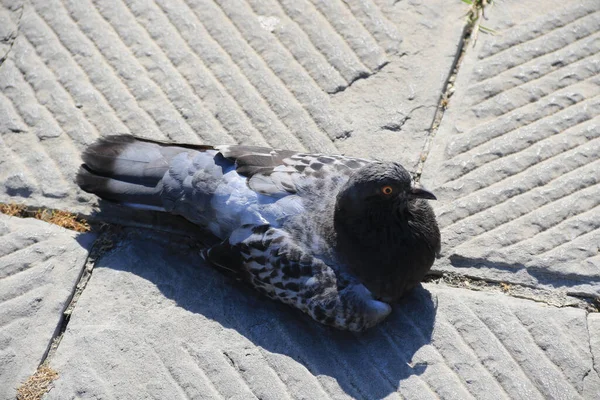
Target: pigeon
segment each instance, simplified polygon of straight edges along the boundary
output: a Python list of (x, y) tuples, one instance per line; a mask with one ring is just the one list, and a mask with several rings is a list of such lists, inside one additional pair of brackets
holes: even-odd
[(83, 164), (77, 174), (77, 183), (84, 190), (105, 199), (131, 207), (166, 212), (180, 215), (218, 236), (220, 242), (204, 251), (203, 255), (209, 263), (245, 282), (265, 295), (300, 310), (319, 322), (342, 330), (361, 331), (375, 326), (390, 314), (391, 306), (419, 284), (431, 267), (440, 250), (440, 234), (434, 213), (428, 201), (437, 199), (432, 193), (414, 182), (409, 172), (398, 163), (335, 155), (314, 154), (246, 145), (206, 145), (172, 144), (124, 135), (102, 137), (82, 153)]

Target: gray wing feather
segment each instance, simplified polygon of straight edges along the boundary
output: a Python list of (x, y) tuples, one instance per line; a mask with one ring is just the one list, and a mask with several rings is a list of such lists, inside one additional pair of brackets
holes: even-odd
[(272, 196), (283, 196), (296, 193), (308, 187), (319, 187), (319, 181), (335, 179), (346, 179), (357, 169), (371, 162), (369, 160), (339, 155), (306, 154), (287, 150), (278, 150), (262, 147), (233, 145), (215, 146), (225, 158), (235, 162), (237, 173), (248, 178), (248, 186), (256, 192)]
[(235, 231), (229, 239), (207, 251), (204, 256), (209, 262), (235, 275), (269, 297), (287, 304), (304, 312), (317, 321), (341, 329), (356, 331), (361, 331), (374, 326), (389, 315), (391, 308), (388, 304), (375, 300), (366, 287), (354, 279), (337, 274), (325, 263), (302, 249), (287, 232), (266, 225), (256, 226), (247, 225)]
[[(217, 178), (223, 175), (216, 167), (227, 167), (234, 164), (237, 173), (246, 178), (248, 187), (258, 193), (278, 197), (297, 193), (306, 187), (319, 189), (319, 182), (334, 179), (346, 179), (353, 171), (370, 162), (363, 159), (341, 156), (329, 156), (317, 154), (305, 154), (287, 150), (279, 150), (256, 146), (234, 145), (213, 146), (185, 144), (170, 144), (136, 137), (129, 135), (115, 135), (102, 138), (85, 150), (82, 156), (85, 166), (78, 178), (78, 182), (83, 189), (117, 201), (130, 202), (129, 196), (120, 197), (121, 193), (134, 194), (137, 186), (131, 186), (117, 193), (110, 193), (108, 185), (98, 184), (100, 180), (91, 178), (90, 174), (137, 185), (157, 187), (158, 183), (169, 172), (167, 179), (171, 186), (167, 201), (176, 201), (172, 194), (176, 193), (175, 184), (184, 185), (186, 179), (195, 172), (190, 170), (190, 165), (197, 171), (205, 170), (204, 175), (212, 174)], [(182, 156), (184, 152), (194, 158), (189, 166)], [(142, 201), (146, 196), (139, 196), (135, 201)], [(217, 150), (220, 154), (221, 162), (217, 158)]]
[[(76, 181), (84, 190), (97, 194), (106, 199), (142, 208), (162, 209), (179, 214), (194, 222), (207, 227), (218, 236), (225, 237), (242, 223), (275, 223), (294, 213), (301, 213), (306, 194), (317, 194), (329, 191), (348, 178), (354, 170), (370, 162), (362, 159), (340, 156), (327, 156), (316, 154), (303, 154), (288, 150), (278, 150), (262, 147), (238, 145), (209, 146), (182, 144), (171, 145), (125, 135), (103, 137), (83, 153), (83, 164)], [(292, 194), (293, 201), (278, 203)]]

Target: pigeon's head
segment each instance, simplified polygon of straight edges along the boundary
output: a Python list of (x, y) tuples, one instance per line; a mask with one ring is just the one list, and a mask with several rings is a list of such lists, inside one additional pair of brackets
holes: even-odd
[(378, 217), (389, 218), (400, 215), (406, 208), (409, 202), (419, 199), (435, 200), (436, 198), (431, 192), (415, 184), (407, 170), (397, 163), (389, 162), (369, 163), (355, 172), (342, 188), (337, 197), (336, 210), (340, 218), (363, 218), (368, 215), (369, 219)]
[(398, 299), (420, 282), (433, 263), (440, 246), (440, 235), (433, 211), (427, 201), (436, 199), (432, 193), (414, 183), (409, 173), (400, 164), (388, 162), (367, 164), (352, 175), (339, 192), (336, 201), (334, 216), (334, 224), (337, 252), (352, 271), (376, 298), (391, 301)]

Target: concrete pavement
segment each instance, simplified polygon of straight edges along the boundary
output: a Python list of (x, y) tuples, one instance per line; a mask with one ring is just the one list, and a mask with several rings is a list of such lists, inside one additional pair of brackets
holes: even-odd
[[(466, 46), (455, 76), (454, 66), (461, 53), (468, 6), (461, 1), (386, 1), (382, 0), (312, 1), (131, 0), (117, 1), (2, 0), (0, 16), (0, 202), (67, 210), (129, 226), (80, 234), (43, 222), (0, 215), (0, 399), (14, 399), (17, 389), (44, 361), (60, 375), (45, 398), (158, 399), (485, 398), (591, 399), (600, 397), (600, 327), (599, 180), (600, 1), (586, 0), (573, 4), (552, 0), (520, 2), (506, 0), (487, 7), (481, 25), (495, 35), (481, 33)], [(104, 205), (99, 215), (97, 199), (79, 190), (73, 182), (83, 148), (101, 135), (126, 132), (157, 139), (210, 144), (239, 142), (397, 160), (413, 171), (422, 169), (421, 182), (440, 198), (434, 205), (443, 234), (443, 256), (435, 263), (433, 277), (395, 309), (388, 321), (360, 336), (322, 327), (285, 306), (269, 301), (206, 266), (198, 254), (208, 237), (193, 235), (189, 224), (157, 215), (143, 215)], [(452, 96), (439, 103), (449, 78)], [(93, 269), (89, 282), (79, 279)], [(76, 293), (67, 318), (62, 317)]]

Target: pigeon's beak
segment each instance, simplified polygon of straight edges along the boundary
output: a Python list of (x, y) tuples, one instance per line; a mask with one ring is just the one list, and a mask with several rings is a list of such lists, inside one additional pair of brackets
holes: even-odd
[(410, 193), (411, 197), (416, 198), (420, 198), (430, 200), (437, 200), (436, 196), (433, 193), (426, 189), (422, 187), (414, 186), (416, 187), (412, 187)]

